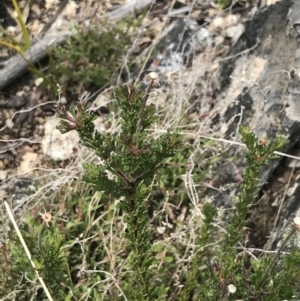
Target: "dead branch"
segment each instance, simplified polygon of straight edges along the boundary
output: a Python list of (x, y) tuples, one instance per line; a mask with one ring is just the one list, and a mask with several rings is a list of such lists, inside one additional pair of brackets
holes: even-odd
[[(73, 30), (65, 30), (61, 31), (57, 30), (46, 35), (40, 40), (33, 45), (29, 50), (25, 52), (23, 56), (17, 54), (5, 62), (1, 64), (2, 69), (0, 71), (0, 90), (1, 90), (18, 78), (24, 74), (27, 70), (30, 64), (34, 64), (45, 57), (48, 53), (46, 51), (48, 47), (58, 45), (64, 42), (66, 38), (74, 34), (76, 32)], [(155, 0), (133, 0), (131, 3), (127, 3), (112, 11), (107, 13), (106, 17), (112, 20), (121, 18), (127, 16), (128, 14), (137, 12), (146, 7), (152, 4)]]

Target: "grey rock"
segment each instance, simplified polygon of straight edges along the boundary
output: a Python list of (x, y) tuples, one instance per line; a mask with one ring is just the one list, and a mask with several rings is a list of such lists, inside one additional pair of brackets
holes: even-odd
[(148, 70), (154, 71), (162, 73), (180, 70), (186, 65), (188, 61), (194, 57), (195, 53), (204, 47), (212, 43), (213, 39), (207, 29), (199, 26), (197, 22), (190, 19), (178, 19), (175, 23), (173, 27), (161, 40), (156, 47), (157, 55), (148, 67)]
[[(214, 131), (221, 132), (224, 138), (232, 140), (241, 139), (237, 133), (239, 124), (249, 125), (258, 137), (266, 137), (272, 141), (279, 135), (287, 135), (290, 143), (280, 151), (288, 153), (298, 144), (300, 137), (300, 1), (294, 0), (283, 0), (259, 12), (246, 24), (245, 31), (235, 45), (221, 68), (219, 76), (217, 101), (212, 116), (210, 126)], [(289, 193), (288, 200), (282, 205), (276, 225), (270, 221), (270, 228), (264, 232), (273, 233), (267, 245), (269, 249), (276, 249), (281, 239), (282, 227), (290, 224), (299, 207), (300, 180), (296, 178), (291, 184), (293, 188)], [(275, 181), (273, 177), (284, 159), (280, 158), (273, 161), (263, 169), (260, 179), (261, 188), (267, 182)], [(236, 164), (240, 170), (244, 171), (243, 149), (233, 150), (238, 158)], [(216, 204), (225, 202), (219, 193)], [(270, 200), (269, 207), (274, 206), (274, 201)], [(225, 201), (228, 201), (228, 193), (224, 194)], [(276, 226), (273, 232), (273, 226)]]

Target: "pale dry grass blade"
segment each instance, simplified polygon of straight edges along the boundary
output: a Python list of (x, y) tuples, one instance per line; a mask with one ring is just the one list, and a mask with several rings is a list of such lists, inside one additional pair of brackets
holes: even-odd
[(45, 293), (48, 299), (48, 300), (53, 301), (53, 300), (45, 283), (44, 284), (44, 280), (40, 277), (37, 269), (36, 268), (35, 264), (32, 260), (32, 257), (30, 252), (23, 237), (15, 220), (12, 212), (7, 202), (5, 201), (4, 200), (4, 204), (7, 211), (9, 217), (12, 223), (19, 238), (21, 243), (30, 262), (35, 271), (37, 277), (42, 286)]

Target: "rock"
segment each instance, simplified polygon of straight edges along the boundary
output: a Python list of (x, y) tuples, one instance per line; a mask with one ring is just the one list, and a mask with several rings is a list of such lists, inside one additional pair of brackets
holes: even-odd
[(74, 149), (78, 149), (79, 145), (79, 137), (77, 132), (73, 131), (63, 134), (56, 128), (60, 124), (60, 120), (57, 116), (53, 116), (46, 119), (45, 128), (45, 133), (41, 143), (43, 153), (49, 157), (54, 160), (65, 160), (71, 158), (75, 156)]
[(226, 36), (231, 38), (234, 45), (240, 37), (244, 31), (244, 27), (242, 23), (236, 25), (228, 27), (226, 30)]
[(186, 65), (188, 61), (194, 57), (195, 53), (199, 51), (212, 43), (212, 38), (208, 30), (198, 25), (195, 21), (188, 19), (180, 19), (175, 22), (173, 27), (159, 43), (156, 48), (158, 54), (151, 64), (147, 69), (153, 71), (163, 73), (181, 70)]
[(19, 166), (18, 166), (16, 174), (18, 175), (22, 175), (26, 174), (26, 176), (29, 176), (33, 174), (34, 173), (34, 169), (39, 165), (38, 154), (37, 154), (34, 152), (26, 152), (22, 157), (22, 161), (21, 161)]
[(225, 29), (229, 27), (234, 26), (238, 24), (239, 18), (237, 15), (231, 14), (226, 15), (228, 16), (222, 17), (215, 17), (212, 21), (209, 27), (209, 31), (215, 32), (217, 29)]
[[(266, 137), (272, 141), (279, 135), (288, 135), (289, 143), (281, 150), (286, 153), (292, 152), (294, 147), (298, 145), (300, 138), (300, 104), (299, 100), (300, 90), (300, 80), (298, 72), (300, 65), (299, 55), (300, 49), (300, 1), (294, 0), (283, 0), (260, 11), (245, 25), (245, 30), (231, 51), (220, 70), (217, 98), (214, 110), (210, 119), (209, 124), (213, 131), (221, 133), (225, 139), (237, 141), (241, 139), (237, 134), (239, 124), (249, 125), (258, 137)], [(275, 218), (280, 205), (274, 207), (274, 198), (267, 198), (263, 204), (265, 212), (269, 211), (268, 224), (260, 224), (259, 228), (260, 234), (264, 233), (265, 238), (261, 243), (267, 242), (267, 235), (272, 234), (267, 244), (268, 248), (275, 250), (281, 239), (282, 229), (285, 223), (289, 224), (299, 207), (300, 179), (295, 178), (290, 183), (289, 198), (280, 206), (279, 217)], [(281, 156), (263, 169), (260, 179), (261, 188), (271, 190), (278, 186), (277, 179), (284, 173), (291, 174), (291, 168), (284, 164), (284, 160)], [(232, 181), (232, 188), (223, 193), (219, 193), (215, 198), (215, 204), (228, 204), (237, 194), (237, 181)], [(238, 170), (244, 171), (243, 149), (230, 149), (229, 156), (235, 155)], [(266, 194), (262, 191), (258, 192), (258, 197)], [(262, 223), (258, 219), (252, 216), (256, 223)]]

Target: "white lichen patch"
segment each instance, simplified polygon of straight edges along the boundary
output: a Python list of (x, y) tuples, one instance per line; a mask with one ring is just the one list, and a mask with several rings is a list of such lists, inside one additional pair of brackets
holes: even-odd
[(48, 156), (52, 159), (57, 160), (63, 160), (68, 159), (74, 156), (74, 149), (78, 149), (79, 143), (79, 137), (77, 132), (73, 131), (63, 134), (56, 128), (59, 124), (60, 120), (57, 116), (53, 116), (48, 118), (45, 124), (45, 134), (41, 142), (43, 153)]

